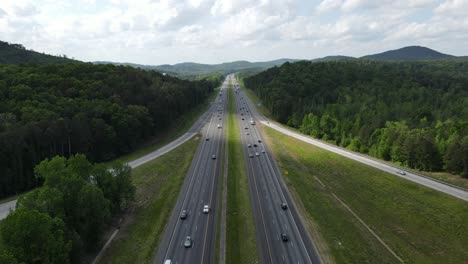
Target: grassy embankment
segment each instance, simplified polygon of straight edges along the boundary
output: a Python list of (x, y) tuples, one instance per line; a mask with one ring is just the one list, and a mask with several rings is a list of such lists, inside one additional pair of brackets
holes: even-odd
[(235, 117), (235, 101), (233, 90), (231, 84), (229, 86), (229, 102), (228, 107), (229, 135), (228, 139), (229, 149), (229, 161), (227, 187), (228, 194), (227, 203), (227, 212), (226, 263), (231, 264), (244, 263), (242, 264), (259, 263), (255, 226), (249, 195), (248, 180), (243, 155), (240, 135), (240, 131), (237, 120)]
[[(404, 170), (426, 176), (437, 180), (468, 189), (468, 179), (464, 178), (459, 175), (452, 174), (447, 172), (433, 172), (419, 171), (414, 169), (406, 168), (405, 166)], [(269, 111), (263, 104), (259, 106), (258, 105), (261, 101), (255, 94), (252, 90), (246, 89), (243, 83), (242, 79), (238, 80), (239, 83), (246, 93), (250, 99), (257, 107), (260, 113), (267, 117), (271, 119), (271, 115)], [(365, 154), (359, 153), (359, 154), (388, 164), (393, 166), (402, 167), (401, 164), (397, 164), (389, 161), (380, 160), (374, 157)], [(294, 129), (294, 128), (283, 125), (285, 127), (296, 132), (300, 133), (298, 129)]]
[(284, 175), (285, 181), (306, 217), (313, 236), (323, 237), (336, 263), (395, 263), (399, 262), (357, 219), (334, 195), (348, 206), (406, 263), (465, 263), (468, 258), (468, 203), (463, 201), (381, 171), (284, 135), (265, 126), (266, 141), (271, 147)]
[(106, 252), (100, 263), (153, 263), (157, 247), (173, 207), (174, 207), (182, 185), (200, 140), (200, 136), (196, 136), (174, 150), (156, 159), (134, 169), (132, 176), (137, 189), (135, 202), (127, 221), (122, 227), (120, 232)]

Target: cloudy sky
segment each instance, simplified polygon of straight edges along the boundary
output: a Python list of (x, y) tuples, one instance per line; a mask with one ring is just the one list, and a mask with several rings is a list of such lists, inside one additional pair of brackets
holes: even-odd
[(154, 65), (190, 61), (205, 63), (215, 63), (238, 60), (263, 61), (281, 58), (309, 59), (329, 55), (344, 55), (359, 56), (412, 45), (421, 45), (454, 55), (468, 55), (468, 0), (67, 0), (0, 0), (0, 40), (22, 44), (30, 49), (51, 54), (63, 54), (84, 61), (103, 60), (121, 62), (130, 62)]

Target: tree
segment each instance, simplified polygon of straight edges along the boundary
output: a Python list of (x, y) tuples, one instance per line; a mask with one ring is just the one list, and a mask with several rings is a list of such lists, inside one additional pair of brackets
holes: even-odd
[(36, 210), (28, 210), (21, 207), (9, 214), (2, 224), (1, 234), (4, 240), (9, 242), (6, 245), (7, 249), (19, 262), (30, 263), (69, 263), (69, 255), (71, 248), (71, 241), (66, 240), (64, 234), (65, 224), (58, 218), (53, 218)]

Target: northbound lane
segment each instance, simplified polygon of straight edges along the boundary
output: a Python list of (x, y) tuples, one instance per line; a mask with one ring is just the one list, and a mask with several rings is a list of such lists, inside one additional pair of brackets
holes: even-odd
[[(321, 263), (320, 259), (304, 226), (282, 179), (281, 174), (268, 148), (263, 142), (262, 136), (255, 123), (257, 119), (243, 92), (239, 88), (238, 83), (234, 80), (237, 113), (247, 170), (252, 207), (254, 211), (254, 215), (260, 252), (261, 263)], [(282, 233), (287, 236), (287, 241), (283, 241)], [(281, 203), (286, 204), (287, 208), (283, 209)]]

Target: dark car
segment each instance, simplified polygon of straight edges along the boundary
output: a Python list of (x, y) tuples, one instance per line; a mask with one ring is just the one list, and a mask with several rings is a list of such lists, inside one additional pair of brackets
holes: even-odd
[(206, 141), (209, 141), (209, 138), (206, 138)]
[(257, 144), (252, 145), (255, 147), (257, 147)]
[(259, 143), (263, 142), (259, 139), (258, 142)]
[(183, 210), (180, 215), (180, 219), (182, 219), (182, 220), (186, 219), (188, 215), (186, 210)]
[(284, 210), (286, 210), (288, 207), (286, 203), (281, 203), (281, 208)]
[(284, 233), (283, 233), (279, 236), (281, 236), (281, 240), (284, 242), (287, 242), (289, 240), (288, 236)]

